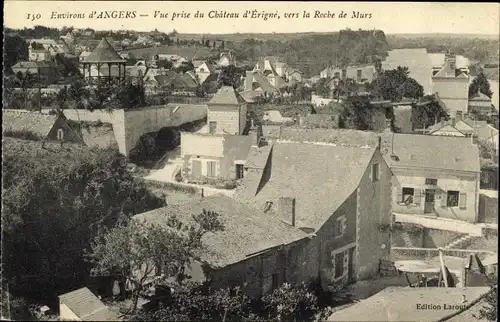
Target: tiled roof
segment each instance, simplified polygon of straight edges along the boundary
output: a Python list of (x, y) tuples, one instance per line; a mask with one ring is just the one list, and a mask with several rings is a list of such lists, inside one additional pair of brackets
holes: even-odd
[(119, 317), (106, 306), (86, 287), (79, 289), (59, 296), (60, 303), (64, 304), (77, 316), (84, 321), (115, 321)]
[[(297, 226), (319, 229), (337, 208), (356, 190), (363, 175), (375, 151), (375, 147), (346, 147), (324, 144), (287, 142), (278, 141), (273, 144), (272, 150), (269, 155), (269, 160), (264, 160), (259, 164), (270, 162), (265, 170), (260, 172), (261, 176), (259, 186), (255, 194), (255, 180), (250, 186), (244, 179), (236, 191), (235, 198), (246, 202), (263, 211), (267, 202), (273, 202), (275, 206), (279, 197), (296, 197), (296, 218)], [(289, 221), (290, 217), (281, 219)], [(266, 154), (261, 157), (265, 158)]]
[(54, 125), (58, 117), (54, 115), (43, 114), (38, 112), (15, 111), (11, 110), (2, 110), (2, 125), (3, 131), (29, 131), (34, 133), (38, 135), (42, 138), (46, 137)]
[[(336, 312), (329, 317), (328, 321), (404, 321), (408, 320), (417, 321), (440, 321), (453, 313), (463, 311), (460, 309), (444, 309), (444, 305), (456, 305), (458, 306), (470, 304), (479, 299), (489, 291), (489, 287), (449, 288), (437, 287), (419, 288), (397, 287), (389, 287), (371, 297), (345, 309)], [(416, 307), (419, 305), (440, 305), (442, 309), (428, 309)], [(464, 296), (468, 302), (462, 303)]]
[(206, 234), (201, 241), (208, 247), (208, 251), (202, 254), (202, 260), (214, 268), (219, 268), (245, 260), (250, 255), (260, 251), (285, 244), (289, 244), (309, 236), (297, 229), (261, 212), (222, 194), (218, 194), (201, 198), (194, 198), (189, 202), (157, 209), (134, 216), (134, 220), (143, 220), (149, 223), (164, 224), (170, 215), (175, 215), (183, 222), (192, 222), (192, 215), (199, 215), (203, 210), (217, 212), (226, 228), (221, 232)]
[(229, 86), (225, 86), (221, 87), (210, 101), (209, 104), (233, 105), (239, 105), (246, 102), (245, 101), (236, 91), (235, 91), (233, 87)]
[(83, 62), (94, 63), (118, 62), (126, 62), (121, 57), (110, 44), (106, 38), (102, 38), (101, 42), (99, 44), (90, 55), (85, 58)]

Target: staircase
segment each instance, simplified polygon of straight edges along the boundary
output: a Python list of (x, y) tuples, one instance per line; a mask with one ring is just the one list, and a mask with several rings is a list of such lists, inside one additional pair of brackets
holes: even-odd
[(400, 235), (404, 242), (404, 247), (410, 247), (414, 246), (412, 241), (407, 231), (402, 230), (401, 232), (400, 230)]
[(460, 249), (461, 245), (462, 246), (474, 238), (475, 238), (475, 236), (467, 235), (465, 235), (449, 243), (445, 246), (442, 248), (447, 249)]

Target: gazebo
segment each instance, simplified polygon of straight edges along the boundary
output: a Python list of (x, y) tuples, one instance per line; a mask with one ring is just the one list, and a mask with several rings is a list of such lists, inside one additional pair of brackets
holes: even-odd
[[(126, 76), (126, 60), (122, 59), (120, 56), (109, 43), (106, 38), (102, 38), (102, 40), (92, 53), (81, 62), (83, 69), (83, 75), (84, 79), (87, 79), (89, 84), (95, 84), (94, 79), (99, 86), (103, 81), (108, 83), (110, 85), (115, 82), (120, 82), (124, 80)], [(107, 75), (102, 75), (102, 71), (101, 68), (107, 64)], [(92, 75), (92, 66), (97, 67), (97, 76)], [(118, 68), (118, 72), (116, 74), (116, 67)], [(88, 71), (88, 76), (86, 76), (86, 71)]]

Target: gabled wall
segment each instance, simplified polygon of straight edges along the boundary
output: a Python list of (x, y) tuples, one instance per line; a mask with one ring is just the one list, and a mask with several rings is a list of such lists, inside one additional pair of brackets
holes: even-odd
[[(380, 260), (389, 260), (391, 235), (388, 227), (391, 221), (391, 184), (392, 172), (378, 150), (374, 154), (362, 178), (359, 186), (357, 190), (357, 225), (356, 238), (357, 248), (355, 265), (356, 277), (359, 280), (365, 279), (378, 273)], [(379, 180), (372, 183), (372, 165), (378, 163), (379, 165)], [(387, 228), (381, 230), (381, 226)]]

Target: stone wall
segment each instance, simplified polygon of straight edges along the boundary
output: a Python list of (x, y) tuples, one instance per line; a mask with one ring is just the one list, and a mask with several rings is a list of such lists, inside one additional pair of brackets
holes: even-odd
[[(64, 114), (68, 120), (94, 122), (99, 121), (112, 124), (114, 133), (120, 152), (128, 157), (130, 151), (136, 144), (139, 138), (144, 134), (157, 131), (163, 128), (180, 126), (182, 124), (203, 119), (207, 116), (207, 109), (206, 105), (188, 105), (186, 104), (179, 106), (172, 104), (156, 106), (125, 110), (115, 110), (110, 112), (99, 110), (92, 111), (84, 110), (64, 110)], [(49, 109), (41, 112), (49, 113)]]

